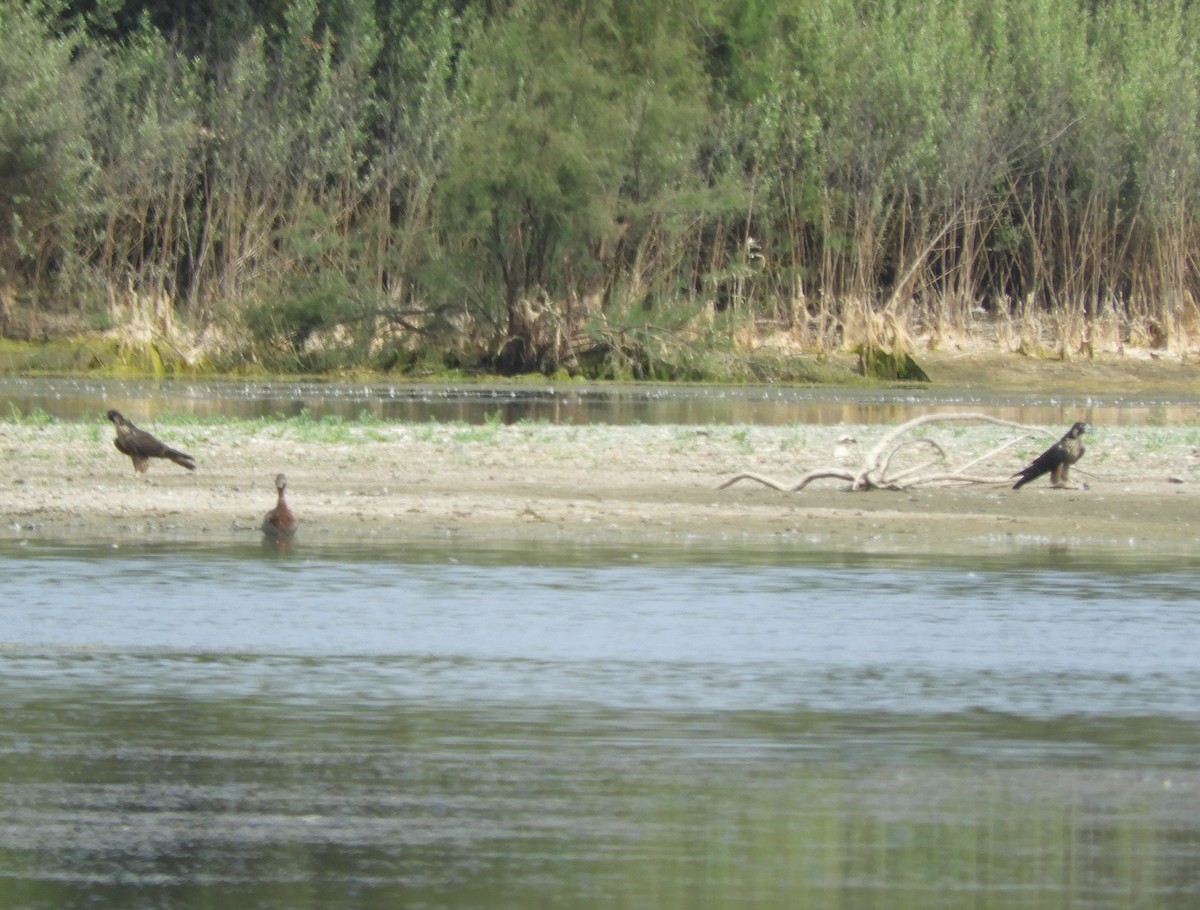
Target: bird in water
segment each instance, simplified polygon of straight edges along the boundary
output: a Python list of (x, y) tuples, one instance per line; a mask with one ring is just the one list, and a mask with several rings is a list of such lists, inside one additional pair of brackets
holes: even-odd
[(121, 453), (130, 457), (136, 471), (142, 474), (146, 473), (151, 458), (165, 458), (191, 471), (197, 468), (192, 457), (167, 445), (149, 433), (138, 428), (115, 409), (110, 409), (105, 417), (114, 424), (117, 434), (114, 440), (114, 445)]
[(1081, 438), (1089, 428), (1085, 422), (1076, 422), (1060, 440), (1040, 455), (1029, 466), (1011, 476), (1021, 478), (1012, 488), (1016, 489), (1049, 472), (1053, 486), (1058, 487), (1067, 485), (1070, 467), (1081, 459), (1085, 451)]
[(285, 497), (285, 490), (287, 482), (286, 476), (280, 472), (275, 479), (275, 484), (277, 491), (277, 505), (263, 518), (262, 531), (267, 537), (273, 539), (285, 539), (294, 536), (299, 522), (288, 506)]

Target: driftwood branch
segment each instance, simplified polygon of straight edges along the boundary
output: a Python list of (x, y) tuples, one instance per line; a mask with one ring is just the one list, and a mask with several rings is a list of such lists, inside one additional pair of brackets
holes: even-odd
[(803, 489), (810, 483), (816, 480), (829, 478), (845, 480), (851, 482), (855, 481), (855, 476), (845, 469), (833, 468), (825, 468), (812, 471), (805, 475), (795, 484), (790, 488), (792, 492), (797, 492)]
[[(893, 459), (899, 452), (907, 448), (925, 445), (932, 448), (939, 457), (944, 459), (946, 455), (944, 449), (934, 441), (929, 439), (913, 439), (899, 444), (883, 455), (882, 463), (877, 471), (880, 476), (886, 475)], [(909, 473), (917, 469), (910, 469)]]
[[(860, 468), (856, 471), (841, 467), (822, 467), (809, 472), (791, 484), (750, 472), (740, 473), (721, 484), (717, 489), (724, 489), (743, 480), (751, 480), (783, 492), (799, 492), (815, 480), (834, 479), (849, 482), (848, 489), (856, 491), (877, 489), (904, 490), (921, 485), (955, 483), (970, 484), (1005, 484), (1012, 478), (987, 476), (971, 473), (973, 469), (1029, 436), (1046, 432), (1025, 425), (979, 413), (967, 412), (918, 417), (892, 429), (867, 453)], [(940, 466), (947, 458), (945, 449), (934, 440), (925, 438), (907, 439), (903, 438), (918, 428), (930, 424), (948, 422), (983, 422), (1020, 429), (1024, 434), (955, 468), (947, 468)], [(938, 458), (889, 474), (893, 460), (901, 450), (923, 446), (932, 448)]]

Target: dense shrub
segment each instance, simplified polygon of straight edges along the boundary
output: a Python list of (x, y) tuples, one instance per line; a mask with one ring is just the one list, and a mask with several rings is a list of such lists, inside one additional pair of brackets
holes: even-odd
[(188, 19), (163, 0), (64, 4), (47, 2), (0, 6), (0, 329), (8, 335), (117, 325), (217, 339), (242, 354), (304, 368), (348, 362), (428, 365), (430, 350), (452, 365), (509, 372), (579, 370), (629, 375), (692, 375), (690, 349), (734, 350), (776, 331), (800, 349), (903, 353), (917, 334), (936, 344), (989, 327), (1014, 348), (1070, 355), (1129, 343), (1185, 347), (1196, 327), (1196, 283), (1200, 11), (1180, 2), (823, 0), (804, 4), (759, 0), (433, 2), (429, 0), (301, 0), (236, 6), (197, 4)]

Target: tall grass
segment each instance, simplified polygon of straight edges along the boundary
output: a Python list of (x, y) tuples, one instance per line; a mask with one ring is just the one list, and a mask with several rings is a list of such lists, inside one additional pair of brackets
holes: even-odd
[(291, 0), (213, 21), (143, 18), (105, 25), (100, 16), (74, 19), (55, 3), (8, 6), (0, 14), (0, 149), (43, 151), (6, 162), (0, 200), (0, 331), (15, 338), (105, 330), (188, 365), (325, 371), (353, 365), (414, 372), (456, 369), (664, 378), (732, 372), (767, 341), (784, 353), (895, 352), (983, 339), (1031, 354), (1071, 357), (1134, 346), (1190, 351), (1197, 330), (1196, 199), (1200, 176), (1200, 15), (1191, 4), (1036, 0), (729, 2), (461, 3)]

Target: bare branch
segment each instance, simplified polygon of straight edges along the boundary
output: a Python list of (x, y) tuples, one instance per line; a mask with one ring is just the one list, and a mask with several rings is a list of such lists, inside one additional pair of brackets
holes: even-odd
[[(888, 454), (879, 470), (879, 476), (885, 476), (893, 458), (901, 451), (907, 448), (925, 445), (932, 447), (936, 452), (940, 456), (944, 459), (946, 456), (944, 449), (936, 442), (930, 439), (917, 439), (907, 441), (898, 445)], [(912, 470), (905, 472), (910, 474)]]
[(964, 472), (977, 465), (986, 462), (1006, 449), (1028, 438), (1032, 438), (1035, 434), (1031, 433), (1027, 433), (1009, 441), (985, 454), (966, 463), (958, 468), (958, 472)]
[(1002, 477), (992, 477), (973, 475), (957, 471), (949, 471), (924, 475), (913, 485), (919, 482), (922, 485), (944, 483), (956, 483), (981, 485), (1008, 484), (1012, 478)]
[(783, 483), (767, 477), (750, 472), (745, 472), (734, 476), (720, 485), (717, 489), (722, 490), (727, 488), (743, 480), (751, 480), (780, 491), (785, 492), (791, 492), (795, 489), (792, 485)]
[(890, 478), (890, 482), (895, 483), (903, 481), (910, 477), (921, 475), (921, 474), (934, 466), (937, 462), (932, 460), (927, 461), (894, 475)]
[(806, 474), (798, 481), (788, 489), (792, 492), (798, 492), (802, 490), (810, 483), (816, 480), (830, 478), (848, 481), (852, 484), (856, 483), (856, 477), (847, 470), (839, 468), (825, 468), (812, 471)]
[[(951, 483), (976, 484), (994, 484), (1007, 483), (1009, 478), (986, 477), (969, 473), (971, 469), (1024, 439), (1046, 431), (980, 413), (970, 412), (926, 415), (910, 420), (891, 430), (867, 453), (859, 470), (855, 472), (839, 467), (820, 468), (806, 473), (794, 484), (790, 485), (768, 477), (748, 472), (739, 474), (717, 487), (722, 490), (746, 478), (783, 492), (799, 492), (815, 480), (831, 478), (848, 481), (850, 490), (906, 490), (919, 485)], [(903, 439), (905, 435), (924, 425), (947, 422), (982, 422), (1024, 430), (1024, 434), (953, 470), (930, 470), (947, 458), (945, 449), (934, 440), (925, 438)], [(922, 446), (931, 447), (939, 457), (902, 470), (888, 477), (894, 457), (902, 450)]]
[(1033, 428), (1021, 424), (979, 413), (978, 412), (924, 415), (902, 424), (886, 434), (867, 456), (867, 463), (876, 464), (897, 438), (911, 432), (920, 426), (938, 422), (985, 422), (1029, 431)]

